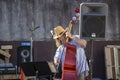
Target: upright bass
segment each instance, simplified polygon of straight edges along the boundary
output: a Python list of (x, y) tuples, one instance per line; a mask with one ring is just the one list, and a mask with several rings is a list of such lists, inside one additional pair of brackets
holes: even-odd
[[(62, 73), (62, 80), (78, 80), (77, 72), (76, 67), (77, 66), (76, 63), (76, 53), (77, 51), (76, 46), (68, 43), (69, 42), (69, 38), (67, 38), (65, 46), (66, 48), (66, 53), (65, 57), (64, 62)], [(73, 18), (73, 19), (70, 23), (68, 29), (70, 31), (67, 31), (71, 33), (73, 25), (74, 23), (75, 25), (76, 19), (77, 19), (79, 15), (77, 15), (77, 16)], [(76, 10), (76, 13), (79, 13), (79, 8), (76, 8), (75, 12)], [(89, 77), (85, 77), (85, 80), (90, 80), (90, 78)]]
[[(65, 44), (66, 48), (66, 52), (64, 64), (62, 74), (62, 80), (77, 80), (77, 76), (76, 65), (76, 46), (72, 45), (68, 43)], [(72, 25), (72, 24), (71, 23), (71, 25)]]
[[(67, 38), (65, 46), (66, 46), (66, 53), (63, 67), (62, 76), (62, 80), (77, 80), (77, 76), (76, 65), (76, 46), (74, 45), (69, 44), (68, 41), (69, 43), (69, 38)], [(75, 24), (76, 17), (74, 17), (72, 21), (71, 20), (68, 28), (68, 32), (70, 32), (71, 33), (74, 22)], [(79, 11), (77, 7), (76, 9)], [(79, 13), (79, 12), (78, 11), (78, 13)], [(78, 16), (77, 15), (77, 17), (78, 17)]]

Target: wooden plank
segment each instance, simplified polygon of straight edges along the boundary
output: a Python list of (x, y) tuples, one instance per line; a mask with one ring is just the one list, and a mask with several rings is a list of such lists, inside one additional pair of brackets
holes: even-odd
[(1, 45), (1, 49), (12, 49), (14, 47), (11, 45)]
[(120, 45), (108, 45), (105, 47), (114, 48), (115, 47), (116, 48), (120, 48)]
[(118, 53), (119, 53), (118, 57), (119, 65), (119, 69), (118, 72), (119, 70), (118, 74), (119, 80), (120, 80), (120, 49), (118, 49)]
[(19, 75), (17, 74), (7, 74), (3, 75), (0, 75), (0, 80), (8, 80), (6, 79), (10, 80), (15, 79), (19, 79)]
[(0, 54), (4, 55), (5, 57), (10, 58), (11, 55), (5, 51), (1, 49), (0, 50)]
[(112, 61), (111, 56), (111, 48), (105, 47), (105, 61), (106, 69), (106, 73), (107, 79), (109, 79), (113, 78), (112, 68), (112, 64), (111, 59)]
[(115, 68), (115, 78), (118, 79), (119, 78), (118, 73), (119, 75), (119, 63), (118, 54), (119, 56), (118, 49), (117, 48), (113, 48), (114, 52), (114, 56)]

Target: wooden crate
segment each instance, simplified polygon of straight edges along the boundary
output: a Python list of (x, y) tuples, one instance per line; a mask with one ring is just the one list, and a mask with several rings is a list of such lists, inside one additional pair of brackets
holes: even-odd
[(116, 45), (109, 45), (105, 47), (105, 59), (106, 71), (106, 75), (107, 79), (119, 79), (120, 80), (120, 46)]

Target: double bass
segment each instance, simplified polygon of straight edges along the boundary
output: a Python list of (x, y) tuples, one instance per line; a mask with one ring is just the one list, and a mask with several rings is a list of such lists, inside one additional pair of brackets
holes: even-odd
[[(66, 41), (68, 43), (65, 44), (66, 48), (66, 53), (63, 67), (62, 76), (62, 80), (77, 80), (77, 76), (76, 65), (76, 46), (70, 44)], [(70, 24), (71, 26), (72, 28), (72, 24)]]
[[(76, 67), (76, 53), (77, 51), (76, 46), (68, 43), (69, 42), (69, 38), (67, 38), (65, 46), (66, 48), (66, 53), (65, 57), (64, 62), (62, 73), (62, 80), (78, 80), (77, 72)], [(71, 21), (70, 22), (68, 29), (69, 27), (69, 31), (67, 31), (71, 33), (73, 25), (74, 23), (75, 25), (76, 19), (77, 19), (79, 15), (75, 17), (77, 18)], [(76, 10), (76, 13), (79, 13), (79, 8), (76, 8), (75, 12)], [(90, 80), (90, 78), (88, 77), (86, 77), (85, 80)]]
[[(65, 46), (66, 46), (66, 53), (63, 67), (62, 76), (62, 80), (77, 80), (77, 76), (76, 63), (76, 54), (77, 50), (76, 52), (76, 46), (74, 45), (69, 44), (68, 41), (69, 43), (69, 38), (67, 38)], [(71, 33), (74, 22), (75, 24), (76, 18), (79, 16), (75, 16), (77, 17), (74, 17), (72, 21), (71, 20), (68, 28), (68, 32), (70, 32)], [(76, 9), (77, 13), (79, 13), (79, 9), (77, 7)]]

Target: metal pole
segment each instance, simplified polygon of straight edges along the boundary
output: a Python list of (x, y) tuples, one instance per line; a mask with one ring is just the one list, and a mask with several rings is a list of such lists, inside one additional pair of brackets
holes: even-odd
[(91, 47), (90, 45), (91, 49), (90, 47), (91, 50), (90, 51), (91, 56), (90, 57), (90, 62), (89, 60), (90, 64), (90, 79), (92, 80), (93, 74), (93, 60), (94, 62), (93, 55), (94, 57), (93, 52), (93, 48), (94, 44), (93, 46), (94, 42), (94, 38), (97, 36), (95, 35), (97, 34), (93, 33), (91, 35), (90, 42)]
[(34, 25), (34, 21), (32, 21), (32, 26), (31, 33), (32, 31), (31, 36), (31, 38), (30, 43), (31, 41), (30, 52), (30, 62), (33, 62), (33, 44), (34, 32), (35, 28)]
[(31, 41), (30, 52), (30, 60), (32, 63), (33, 59), (33, 38), (31, 36)]

